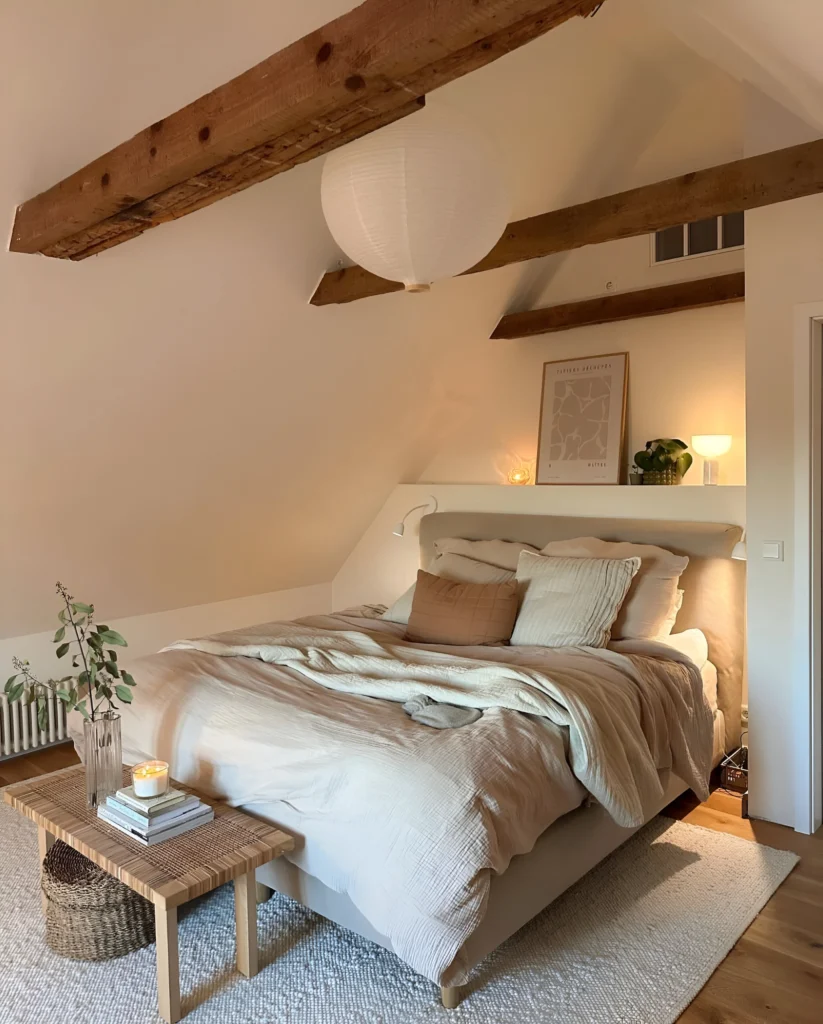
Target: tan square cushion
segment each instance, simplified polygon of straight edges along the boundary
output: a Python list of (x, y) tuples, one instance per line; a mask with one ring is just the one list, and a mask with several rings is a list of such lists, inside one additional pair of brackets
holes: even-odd
[(517, 581), (521, 591), (522, 603), (511, 638), (511, 645), (533, 645), (549, 647), (584, 646), (600, 648), (606, 646), (610, 638), (610, 628), (640, 566), (640, 558), (616, 559), (601, 559), (545, 556), (523, 551), (518, 560)]
[(419, 570), (405, 639), (416, 642), (436, 644), (465, 646), (494, 644), (509, 641), (518, 610), (517, 583), (513, 580), (501, 583), (466, 583), (447, 579)]
[(612, 639), (649, 639), (671, 633), (677, 612), (682, 601), (678, 591), (678, 580), (688, 565), (689, 557), (676, 555), (658, 546), (621, 542), (608, 542), (591, 536), (564, 541), (551, 542), (542, 549), (541, 554), (555, 557), (623, 559), (636, 557), (640, 559), (640, 567), (611, 630)]

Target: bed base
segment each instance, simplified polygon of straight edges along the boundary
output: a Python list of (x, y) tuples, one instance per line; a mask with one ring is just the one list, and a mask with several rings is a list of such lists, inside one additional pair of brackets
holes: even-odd
[[(601, 806), (588, 806), (566, 814), (543, 833), (530, 853), (513, 858), (507, 871), (492, 878), (486, 916), (478, 928), (465, 942), (453, 966), (441, 977), (441, 1000), (444, 1008), (451, 1009), (459, 1004), (466, 987), (446, 984), (476, 965), (634, 834), (639, 829), (618, 827)], [(288, 895), (321, 915), (396, 953), (389, 939), (376, 931), (345, 894), (334, 891), (284, 858), (279, 858), (257, 869), (257, 881), (264, 886)], [(677, 777), (667, 773), (661, 778), (665, 794), (649, 820), (689, 787)]]

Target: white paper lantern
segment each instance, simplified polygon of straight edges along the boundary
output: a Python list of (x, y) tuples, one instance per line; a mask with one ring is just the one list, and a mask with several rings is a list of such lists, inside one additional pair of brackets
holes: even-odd
[(486, 141), (456, 117), (425, 109), (332, 152), (325, 160), (320, 184), (323, 213), (335, 241), (352, 260), (380, 277), (402, 282), (409, 291), (426, 291), (432, 281), (458, 275), (482, 259), (501, 237), (509, 216), (509, 204), (500, 170)]

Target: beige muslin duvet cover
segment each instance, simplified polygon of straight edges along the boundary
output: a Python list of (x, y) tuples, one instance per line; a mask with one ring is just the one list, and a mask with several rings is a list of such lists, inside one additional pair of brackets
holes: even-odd
[[(546, 827), (589, 797), (598, 800), (619, 824), (633, 827), (650, 817), (662, 794), (658, 771), (670, 768), (705, 798), (712, 757), (712, 719), (697, 667), (679, 652), (645, 641), (622, 641), (612, 649), (515, 647), (440, 647), (402, 642), (403, 627), (375, 618), (367, 611), (267, 624), (178, 644), (130, 665), (138, 685), (133, 706), (123, 709), (123, 754), (127, 763), (155, 756), (168, 760), (177, 779), (277, 823), (299, 839), (291, 860), (335, 891), (345, 892), (376, 930), (389, 938), (398, 956), (436, 983), (459, 984), (464, 978), (458, 950), (483, 918), (492, 872), (504, 872), (512, 857), (529, 851)], [(485, 711), (477, 722), (456, 730), (433, 730), (410, 720), (399, 705), (416, 694)]]

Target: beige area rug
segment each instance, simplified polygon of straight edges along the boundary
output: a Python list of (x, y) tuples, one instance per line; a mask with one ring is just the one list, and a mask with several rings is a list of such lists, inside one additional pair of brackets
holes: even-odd
[[(250, 981), (235, 973), (233, 903), (230, 886), (182, 909), (180, 928), (181, 985), (187, 1024), (510, 1024), (673, 1024), (798, 860), (795, 855), (661, 817), (649, 825), (493, 954), (478, 970), (463, 1004), (451, 1012), (440, 1007), (437, 988), (383, 949), (332, 924), (280, 895), (258, 908), (262, 972)], [(0, 804), (0, 1022), (12, 1024), (157, 1024), (154, 947), (103, 964), (79, 963), (58, 958), (45, 946), (39, 899), (35, 826)]]

